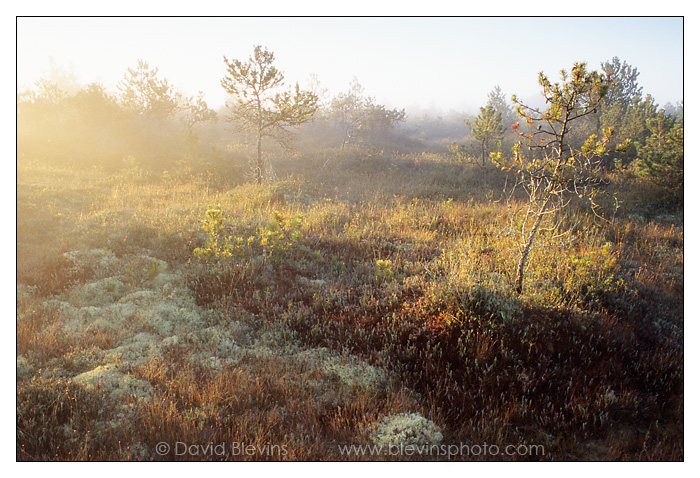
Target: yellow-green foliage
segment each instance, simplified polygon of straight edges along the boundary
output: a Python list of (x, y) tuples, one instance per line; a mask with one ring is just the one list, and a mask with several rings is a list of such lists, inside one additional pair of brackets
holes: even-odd
[(194, 249), (194, 255), (198, 258), (204, 260), (233, 258), (238, 259), (249, 259), (259, 252), (264, 258), (283, 256), (288, 249), (298, 242), (301, 236), (302, 215), (298, 214), (287, 218), (274, 211), (270, 220), (265, 226), (258, 229), (256, 236), (251, 235), (246, 238), (234, 234), (230, 225), (226, 224), (220, 205), (215, 208), (208, 208), (202, 221), (202, 227), (208, 235), (206, 246)]
[(382, 260), (380, 259), (376, 261), (376, 277), (379, 282), (383, 282), (385, 281), (389, 282), (393, 280), (395, 275), (392, 269), (392, 262), (389, 260)]
[(612, 250), (612, 244), (608, 241), (599, 249), (593, 250), (582, 256), (579, 256), (574, 253), (569, 256), (569, 265), (571, 273), (567, 278), (564, 285), (564, 290), (569, 293), (573, 293), (577, 292), (581, 294), (598, 293), (605, 293), (614, 286), (624, 286), (624, 279), (616, 279), (617, 256)]
[(227, 257), (231, 257), (239, 244), (234, 244), (231, 237), (229, 227), (224, 224), (222, 212), (220, 206), (213, 208), (208, 208), (205, 213), (205, 217), (202, 221), (202, 226), (205, 232), (209, 234), (207, 243), (205, 247), (195, 249), (194, 254), (201, 259), (206, 259)]
[(295, 214), (294, 216), (285, 218), (277, 212), (274, 212), (271, 219), (264, 228), (259, 231), (260, 243), (263, 248), (265, 256), (277, 256), (284, 255), (287, 250), (300, 240), (301, 236), (302, 218), (301, 214)]

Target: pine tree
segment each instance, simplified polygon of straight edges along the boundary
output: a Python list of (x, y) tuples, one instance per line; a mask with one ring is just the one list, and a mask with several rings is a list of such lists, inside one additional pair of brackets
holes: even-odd
[(480, 115), (475, 118), (472, 122), (465, 120), (465, 124), (469, 127), (472, 134), (479, 143), (481, 147), (482, 167), (485, 167), (487, 154), (491, 154), (491, 148), (499, 143), (503, 138), (505, 130), (502, 125), (502, 120), (501, 113), (496, 110), (493, 105), (490, 104), (485, 107), (480, 107)]
[(505, 93), (501, 89), (499, 85), (496, 85), (493, 90), (489, 92), (487, 105), (493, 106), (497, 112), (501, 114), (501, 118), (504, 125), (510, 125), (516, 122), (518, 118), (512, 106), (508, 104)]
[(293, 90), (281, 90), (284, 84), (284, 74), (273, 65), (274, 53), (261, 46), (256, 46), (253, 53), (246, 62), (234, 59), (230, 60), (224, 57), (227, 68), (227, 74), (221, 81), (223, 88), (234, 97), (234, 101), (227, 104), (233, 115), (233, 120), (238, 122), (243, 128), (254, 133), (256, 140), (256, 164), (254, 168), (255, 183), (262, 184), (266, 168), (262, 156), (263, 139), (269, 137), (284, 147), (288, 147), (291, 136), (288, 128), (297, 126), (311, 120), (317, 109), (318, 97), (312, 92), (302, 91), (297, 83)]
[(664, 110), (660, 110), (656, 117), (647, 119), (646, 125), (651, 134), (646, 139), (643, 145), (637, 145), (640, 156), (640, 175), (661, 186), (665, 189), (667, 197), (665, 199), (672, 202), (682, 201), (683, 195), (684, 171), (684, 134), (682, 121), (676, 122), (675, 118), (665, 114)]
[[(545, 111), (524, 105), (514, 94), (513, 100), (516, 104), (516, 111), (527, 125), (518, 134), (521, 141), (514, 147), (514, 156), (509, 160), (503, 161), (499, 156), (492, 155), (493, 160), (502, 161), (503, 168), (515, 173), (516, 181), (511, 193), (516, 190), (524, 190), (529, 197), (522, 207), (516, 205), (512, 211), (510, 235), (516, 238), (519, 254), (517, 263), (515, 291), (521, 294), (528, 259), (534, 249), (546, 247), (561, 247), (575, 240), (572, 226), (564, 228), (565, 211), (576, 196), (589, 202), (595, 214), (600, 216), (601, 205), (598, 200), (606, 184), (602, 159), (610, 149), (610, 140), (614, 132), (611, 128), (604, 129), (602, 136), (592, 134), (579, 149), (569, 143), (571, 128), (575, 123), (596, 112), (606, 94), (608, 85), (605, 77), (596, 71), (588, 72), (585, 63), (576, 63), (570, 72), (561, 70), (561, 83), (552, 83), (543, 73), (539, 73), (539, 81), (547, 106)], [(517, 122), (512, 128), (517, 131), (521, 126)]]
[(124, 107), (140, 115), (153, 118), (164, 118), (172, 116), (178, 109), (179, 96), (167, 79), (159, 79), (158, 74), (158, 68), (152, 68), (143, 60), (139, 59), (135, 69), (129, 68), (124, 78), (117, 86), (120, 93), (120, 101)]

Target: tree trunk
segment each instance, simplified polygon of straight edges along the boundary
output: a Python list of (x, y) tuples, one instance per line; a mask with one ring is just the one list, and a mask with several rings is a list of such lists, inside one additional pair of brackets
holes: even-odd
[(531, 251), (535, 236), (538, 230), (545, 213), (546, 207), (549, 201), (549, 195), (546, 200), (545, 200), (537, 214), (537, 218), (530, 232), (528, 240), (526, 245), (522, 252), (518, 267), (515, 291), (517, 294), (521, 294), (523, 289), (524, 272), (528, 257)]
[(264, 168), (262, 157), (262, 153), (263, 125), (263, 112), (262, 103), (260, 98), (260, 94), (256, 91), (257, 120), (258, 121), (257, 128), (257, 151), (256, 162), (255, 181), (257, 185), (262, 185)]
[(257, 154), (256, 161), (255, 180), (256, 184), (262, 184), (263, 180), (263, 175), (264, 167), (262, 159), (262, 138), (259, 134), (257, 141)]

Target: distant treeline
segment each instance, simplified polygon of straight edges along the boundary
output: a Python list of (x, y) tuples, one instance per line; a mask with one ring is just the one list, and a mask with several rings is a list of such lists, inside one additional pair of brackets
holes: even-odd
[[(38, 80), (33, 88), (17, 93), (17, 137), (18, 159), (44, 160), (84, 167), (102, 167), (111, 170), (137, 166), (148, 170), (167, 171), (171, 174), (204, 173), (224, 174), (233, 162), (243, 163), (251, 157), (254, 140), (249, 131), (239, 125), (226, 107), (216, 111), (209, 108), (201, 92), (197, 97), (186, 97), (176, 91), (169, 81), (159, 76), (158, 70), (141, 60), (126, 72), (115, 93), (111, 93), (101, 84), (80, 85), (76, 79), (54, 67), (45, 78)], [(354, 78), (347, 91), (330, 98), (317, 81), (310, 87), (318, 101), (313, 119), (295, 128), (293, 151), (298, 154), (319, 154), (358, 151), (382, 155), (403, 154), (427, 151), (441, 153), (455, 160), (481, 162), (492, 152), (507, 154), (518, 140), (517, 128), (511, 127), (522, 120), (500, 87), (495, 86), (478, 116), (472, 117), (453, 111), (442, 116), (409, 116), (404, 110), (390, 109), (377, 103)], [(579, 148), (586, 139), (608, 127), (615, 128), (615, 141), (631, 140), (631, 148), (608, 159), (609, 169), (626, 168), (663, 184), (671, 190), (682, 191), (683, 102), (661, 108), (650, 95), (644, 96), (637, 80), (638, 70), (617, 58), (600, 65), (610, 84), (602, 108), (578, 123), (569, 136), (573, 148)], [(282, 157), (292, 152), (270, 142), (265, 148), (267, 155)]]

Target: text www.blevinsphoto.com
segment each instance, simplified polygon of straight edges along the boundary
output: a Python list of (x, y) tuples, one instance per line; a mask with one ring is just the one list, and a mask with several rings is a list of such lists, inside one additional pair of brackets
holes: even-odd
[(545, 456), (545, 449), (543, 445), (509, 445), (502, 447), (496, 445), (459, 443), (461, 444), (445, 444), (419, 445), (398, 443), (400, 444), (378, 445), (339, 445), (339, 450), (342, 456), (412, 456), (439, 457), (449, 459), (453, 457), (480, 457), (517, 456), (521, 457), (528, 456)]

